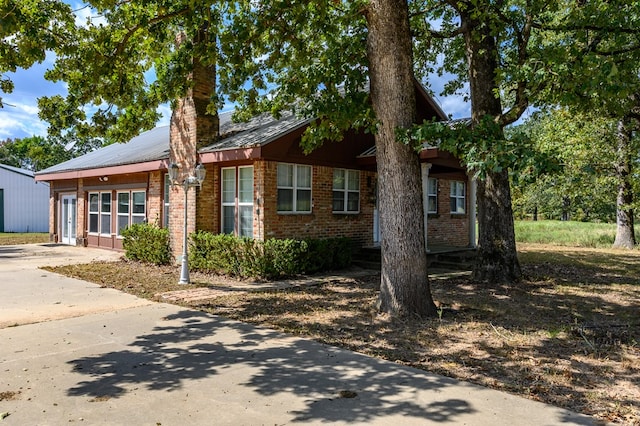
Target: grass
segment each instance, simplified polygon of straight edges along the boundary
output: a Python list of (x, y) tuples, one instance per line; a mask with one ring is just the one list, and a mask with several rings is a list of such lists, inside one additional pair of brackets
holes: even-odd
[(49, 242), (49, 233), (0, 233), (0, 245), (11, 245), (28, 244), (45, 243)]
[(440, 314), (437, 318), (402, 322), (376, 312), (375, 307), (380, 276), (375, 273), (364, 277), (325, 281), (318, 284), (277, 290), (238, 291), (238, 282), (215, 276), (192, 274), (197, 287), (208, 287), (208, 295), (193, 299), (175, 297), (174, 290), (185, 290), (178, 283), (178, 267), (156, 267), (127, 262), (67, 266), (49, 269), (154, 300), (161, 300), (302, 336), (376, 357), (442, 374), (588, 414), (599, 420), (631, 425), (640, 423), (640, 267), (640, 251), (623, 251), (520, 243), (518, 247), (525, 277), (521, 283), (510, 285), (483, 284), (461, 277), (430, 281)]
[[(593, 223), (570, 221), (563, 221), (545, 220), (543, 221), (515, 221), (515, 227), (516, 241), (531, 243), (551, 244), (575, 247), (595, 247), (602, 248), (609, 247), (614, 243), (616, 232), (616, 224), (597, 223)], [(640, 241), (640, 230), (636, 230), (636, 241)]]

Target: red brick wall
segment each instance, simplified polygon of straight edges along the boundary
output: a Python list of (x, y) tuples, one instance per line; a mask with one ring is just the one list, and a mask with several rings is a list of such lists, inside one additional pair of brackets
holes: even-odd
[(436, 176), (429, 176), (438, 179), (438, 213), (428, 215), (428, 237), (427, 246), (434, 245), (447, 245), (461, 247), (465, 247), (469, 245), (469, 186), (467, 181), (461, 178), (456, 180), (465, 182), (466, 188), (466, 199), (465, 214), (451, 214), (450, 199), (450, 192), (451, 180), (447, 178), (439, 178)]
[(155, 171), (148, 174), (149, 175), (146, 198), (146, 214), (148, 223), (162, 226), (163, 220), (163, 203), (164, 181), (164, 173), (161, 171)]
[(374, 172), (360, 171), (360, 214), (332, 214), (332, 195), (333, 167), (313, 166), (312, 179), (312, 212), (308, 214), (295, 214), (277, 213), (277, 162), (262, 162), (260, 168), (265, 177), (261, 180), (258, 193), (265, 194), (263, 207), (264, 212), (263, 223), (265, 237), (286, 238), (308, 238), (349, 237), (361, 245), (372, 245), (373, 223), (373, 213), (374, 205), (371, 201), (370, 195), (374, 188), (369, 188), (369, 184), (373, 186)]

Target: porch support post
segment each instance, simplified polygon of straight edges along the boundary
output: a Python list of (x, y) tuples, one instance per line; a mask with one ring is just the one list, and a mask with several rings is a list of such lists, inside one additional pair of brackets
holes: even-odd
[(422, 187), (422, 191), (424, 226), (424, 236), (425, 250), (428, 254), (429, 251), (428, 246), (428, 187), (429, 171), (432, 165), (431, 163), (421, 163)]
[(477, 206), (476, 208), (477, 185), (476, 180), (471, 174), (468, 179), (469, 193), (469, 216), (468, 214), (469, 222), (469, 247), (473, 248), (477, 248), (476, 237), (476, 219), (477, 211), (476, 213)]

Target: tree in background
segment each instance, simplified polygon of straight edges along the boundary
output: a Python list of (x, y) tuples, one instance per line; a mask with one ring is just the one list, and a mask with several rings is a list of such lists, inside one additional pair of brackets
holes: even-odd
[(101, 140), (97, 139), (80, 139), (71, 135), (66, 135), (65, 138), (46, 138), (38, 136), (34, 136), (20, 139), (10, 139), (0, 142), (0, 163), (29, 170), (36, 172), (84, 154), (103, 145)]
[(529, 215), (537, 209), (540, 215), (550, 219), (562, 219), (563, 215), (575, 220), (613, 222), (616, 214), (616, 178), (615, 174), (616, 152), (616, 120), (593, 114), (577, 114), (564, 109), (558, 109), (547, 112), (539, 112), (512, 131), (525, 133), (532, 140), (532, 151), (538, 153), (538, 157), (556, 160), (560, 167), (543, 168), (550, 166), (548, 162), (540, 162), (525, 170), (520, 169), (513, 173), (514, 195), (513, 204)]

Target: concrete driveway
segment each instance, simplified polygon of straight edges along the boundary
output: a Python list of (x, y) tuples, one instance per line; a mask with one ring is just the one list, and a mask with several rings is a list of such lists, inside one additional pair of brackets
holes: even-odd
[(403, 425), (453, 424), (458, 425), (595, 425), (591, 418), (536, 402), (287, 335), (168, 304), (152, 303), (88, 283), (37, 270), (38, 265), (65, 262), (81, 262), (118, 257), (116, 253), (69, 247), (25, 246), (0, 248), (0, 310), (5, 328), (0, 329), (0, 424), (5, 425), (175, 425), (350, 424)]

